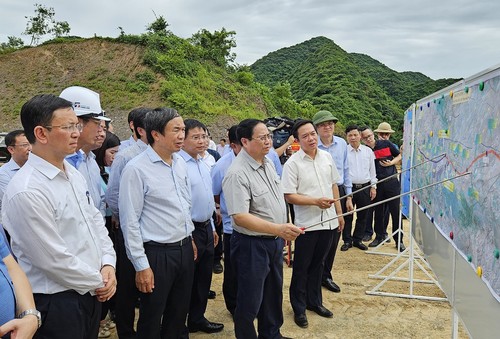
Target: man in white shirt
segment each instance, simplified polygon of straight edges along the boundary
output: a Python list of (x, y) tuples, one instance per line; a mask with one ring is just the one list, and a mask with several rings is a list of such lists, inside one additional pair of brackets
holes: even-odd
[(5, 138), (5, 142), (8, 151), (11, 155), (11, 158), (9, 162), (0, 167), (0, 210), (1, 208), (3, 195), (10, 181), (21, 167), (26, 163), (31, 149), (31, 145), (28, 141), (23, 130), (15, 130), (8, 133)]
[(100, 302), (108, 301), (116, 291), (115, 265), (116, 257), (101, 214), (95, 207), (89, 194), (85, 180), (81, 174), (65, 160), (66, 156), (75, 152), (81, 126), (72, 108), (72, 103), (53, 95), (37, 95), (24, 104), (21, 110), (21, 120), (28, 140), (32, 145), (32, 151), (27, 162), (11, 181), (4, 196), (2, 212), (4, 225), (12, 236), (12, 249), (32, 285), (36, 306), (41, 312), (44, 323), (37, 332), (37, 338), (69, 338), (76, 339), (97, 338), (101, 308)]
[[(295, 224), (300, 227), (305, 227), (326, 220), (334, 218), (342, 213), (337, 184), (340, 177), (330, 154), (326, 151), (318, 149), (318, 136), (314, 124), (308, 120), (300, 120), (292, 127), (292, 135), (299, 141), (301, 148), (298, 152), (294, 153), (284, 165), (282, 180), (282, 188), (287, 202), (292, 204), (295, 212)], [(305, 310), (311, 310), (324, 317), (331, 318), (334, 314), (323, 306), (322, 299), (321, 284), (325, 258), (331, 245), (332, 239), (330, 232), (340, 232), (345, 222), (341, 216), (336, 219), (330, 220), (313, 227), (306, 228), (304, 234), (295, 240), (294, 264), (290, 288), (290, 300), (294, 313), (294, 320), (297, 325), (304, 328), (308, 326)]]
[[(353, 187), (353, 194), (352, 201), (354, 206), (361, 208), (369, 205), (376, 196), (376, 186), (377, 180), (375, 166), (375, 158), (372, 150), (368, 147), (361, 144), (361, 135), (358, 126), (353, 125), (346, 127), (346, 133), (348, 144), (347, 148), (348, 152), (347, 154), (349, 165), (349, 174)], [(353, 214), (345, 216), (345, 227), (342, 234), (344, 243), (341, 247), (341, 251), (346, 251), (353, 246), (363, 250), (368, 250), (367, 246), (362, 243), (364, 234), (367, 214), (367, 210), (356, 212), (357, 216), (354, 234), (352, 232)], [(352, 205), (349, 211), (353, 210)], [(370, 189), (365, 187), (370, 186)]]

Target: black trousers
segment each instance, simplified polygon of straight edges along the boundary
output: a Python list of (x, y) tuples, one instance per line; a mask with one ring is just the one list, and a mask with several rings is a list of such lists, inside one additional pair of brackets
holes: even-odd
[(222, 290), (226, 307), (231, 314), (235, 314), (234, 313), (236, 307), (237, 289), (237, 281), (235, 272), (233, 268), (231, 253), (231, 238), (232, 234), (224, 233), (223, 237), (224, 245), (224, 266), (223, 279)]
[[(342, 233), (343, 241), (346, 243), (361, 242), (365, 234), (366, 219), (367, 215), (367, 210), (362, 210), (364, 211), (356, 212), (356, 218), (357, 216), (354, 232), (352, 234), (353, 214), (348, 215), (344, 217), (345, 221), (345, 225), (344, 229)], [(361, 208), (369, 205), (371, 201), (370, 198), (370, 189), (364, 187), (371, 185), (369, 183), (361, 185), (357, 187), (353, 184), (353, 196), (352, 201), (353, 205), (357, 208)], [(360, 191), (363, 187), (364, 189)]]
[[(324, 263), (323, 276), (323, 281), (327, 279), (333, 279), (331, 272), (333, 267), (334, 260), (340, 238), (341, 232), (340, 233), (337, 228), (336, 230), (330, 231), (330, 235), (332, 239), (330, 246), (327, 252)], [(347, 213), (346, 202), (345, 197), (341, 202), (342, 213)], [(345, 195), (345, 187), (342, 185), (338, 186), (339, 192), (339, 196), (342, 197)]]
[(188, 325), (197, 325), (202, 324), (207, 321), (204, 315), (206, 310), (208, 299), (208, 294), (212, 279), (212, 272), (214, 260), (214, 243), (213, 232), (210, 221), (203, 223), (195, 223), (195, 228), (192, 235), (197, 248), (197, 259), (194, 266), (194, 274), (192, 286), (191, 297), (188, 320)]
[(159, 244), (144, 243), (145, 252), (154, 275), (154, 289), (152, 293), (140, 293), (140, 309), (137, 327), (137, 338), (146, 339), (170, 338), (177, 339), (184, 333), (186, 316), (189, 310), (189, 305), (194, 269), (194, 253), (191, 238), (180, 246), (171, 247)]
[[(375, 223), (374, 227), (377, 239), (382, 240), (384, 239), (387, 232), (387, 227), (384, 221), (385, 208), (388, 208), (392, 221), (392, 229), (394, 233), (399, 228), (400, 214), (400, 199), (394, 199), (383, 204), (374, 207), (375, 215)], [(400, 194), (400, 186), (398, 178), (393, 178), (379, 184), (377, 184), (377, 196), (374, 202), (382, 201)], [(395, 234), (394, 239), (397, 243), (398, 239), (398, 234)], [(403, 239), (403, 235), (401, 233), (401, 240)]]
[(99, 324), (101, 312), (101, 304), (95, 296), (89, 294), (81, 295), (74, 291), (65, 291), (53, 294), (34, 294), (34, 298), (37, 309), (41, 312), (42, 318), (42, 325), (35, 334), (34, 338), (39, 339), (92, 339), (97, 338), (99, 329)]
[(283, 285), (283, 253), (284, 241), (280, 238), (265, 238), (253, 236), (247, 236), (234, 231), (231, 237), (231, 247), (232, 263), (236, 270), (238, 285), (236, 308), (234, 314), (235, 336), (240, 339), (257, 339), (257, 333), (254, 326), (254, 319), (258, 318), (258, 338), (267, 339), (276, 339), (281, 338), (280, 329), (283, 323), (282, 303), (283, 299), (282, 291)]
[(322, 296), (321, 285), (324, 265), (324, 261), (327, 251), (331, 244), (332, 238), (326, 234), (332, 231), (311, 231), (297, 237), (295, 241), (295, 245), (293, 267), (291, 282), (289, 291), (290, 295), (290, 301), (295, 314), (304, 314), (307, 306), (314, 307), (322, 305)]
[(136, 339), (136, 332), (134, 328), (135, 316), (135, 308), (139, 295), (139, 291), (136, 286), (135, 278), (136, 272), (126, 253), (126, 249), (123, 234), (121, 229), (115, 230), (115, 245), (117, 257), (117, 290), (114, 297), (115, 301), (115, 320), (117, 332), (120, 339)]

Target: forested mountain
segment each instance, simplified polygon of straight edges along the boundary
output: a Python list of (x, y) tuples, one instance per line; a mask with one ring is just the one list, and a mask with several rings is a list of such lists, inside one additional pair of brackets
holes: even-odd
[(375, 127), (382, 121), (390, 122), (396, 130), (401, 131), (403, 114), (411, 103), (459, 80), (457, 79), (444, 79), (435, 81), (420, 73), (414, 72), (396, 72), (374, 59), (366, 55), (346, 52), (331, 40), (324, 37), (317, 37), (302, 43), (270, 53), (253, 64), (251, 68), (256, 80), (268, 86), (274, 86), (278, 83), (289, 83), (292, 95), (297, 101), (308, 100), (319, 109), (326, 109), (332, 111), (339, 119), (343, 126), (353, 123)]

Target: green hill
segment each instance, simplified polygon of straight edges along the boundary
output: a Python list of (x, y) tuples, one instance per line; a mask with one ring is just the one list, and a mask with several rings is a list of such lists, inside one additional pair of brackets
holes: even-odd
[(281, 82), (288, 82), (293, 96), (297, 100), (309, 100), (316, 108), (329, 110), (340, 119), (343, 126), (353, 123), (375, 127), (382, 121), (389, 121), (396, 131), (402, 131), (403, 114), (411, 103), (444, 87), (457, 81), (457, 79), (444, 79), (435, 81), (420, 73), (414, 72), (407, 72), (399, 73), (387, 67), (373, 58), (362, 54), (348, 53), (342, 49), (331, 40), (324, 37), (317, 37), (299, 44), (273, 52), (255, 62), (251, 67), (257, 81), (271, 87)]

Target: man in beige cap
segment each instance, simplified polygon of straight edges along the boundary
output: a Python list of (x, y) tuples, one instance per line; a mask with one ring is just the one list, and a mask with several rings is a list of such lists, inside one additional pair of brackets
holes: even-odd
[(389, 140), (392, 133), (396, 132), (392, 129), (390, 124), (386, 122), (383, 122), (378, 125), (377, 129), (374, 130), (374, 132), (378, 134), (378, 139), (381, 140)]
[[(329, 152), (333, 159), (340, 177), (339, 181), (336, 183), (338, 187), (340, 197), (350, 195), (345, 199), (341, 199), (342, 213), (346, 213), (348, 210), (352, 210), (352, 182), (349, 176), (349, 168), (347, 154), (347, 144), (345, 140), (334, 135), (335, 125), (338, 120), (330, 111), (323, 110), (318, 112), (314, 115), (312, 120), (317, 129), (319, 137), (318, 144), (318, 148)], [(340, 292), (340, 288), (333, 280), (331, 272), (340, 236), (339, 229), (332, 231), (332, 243), (325, 260), (322, 281), (322, 285), (329, 290), (336, 293)]]

